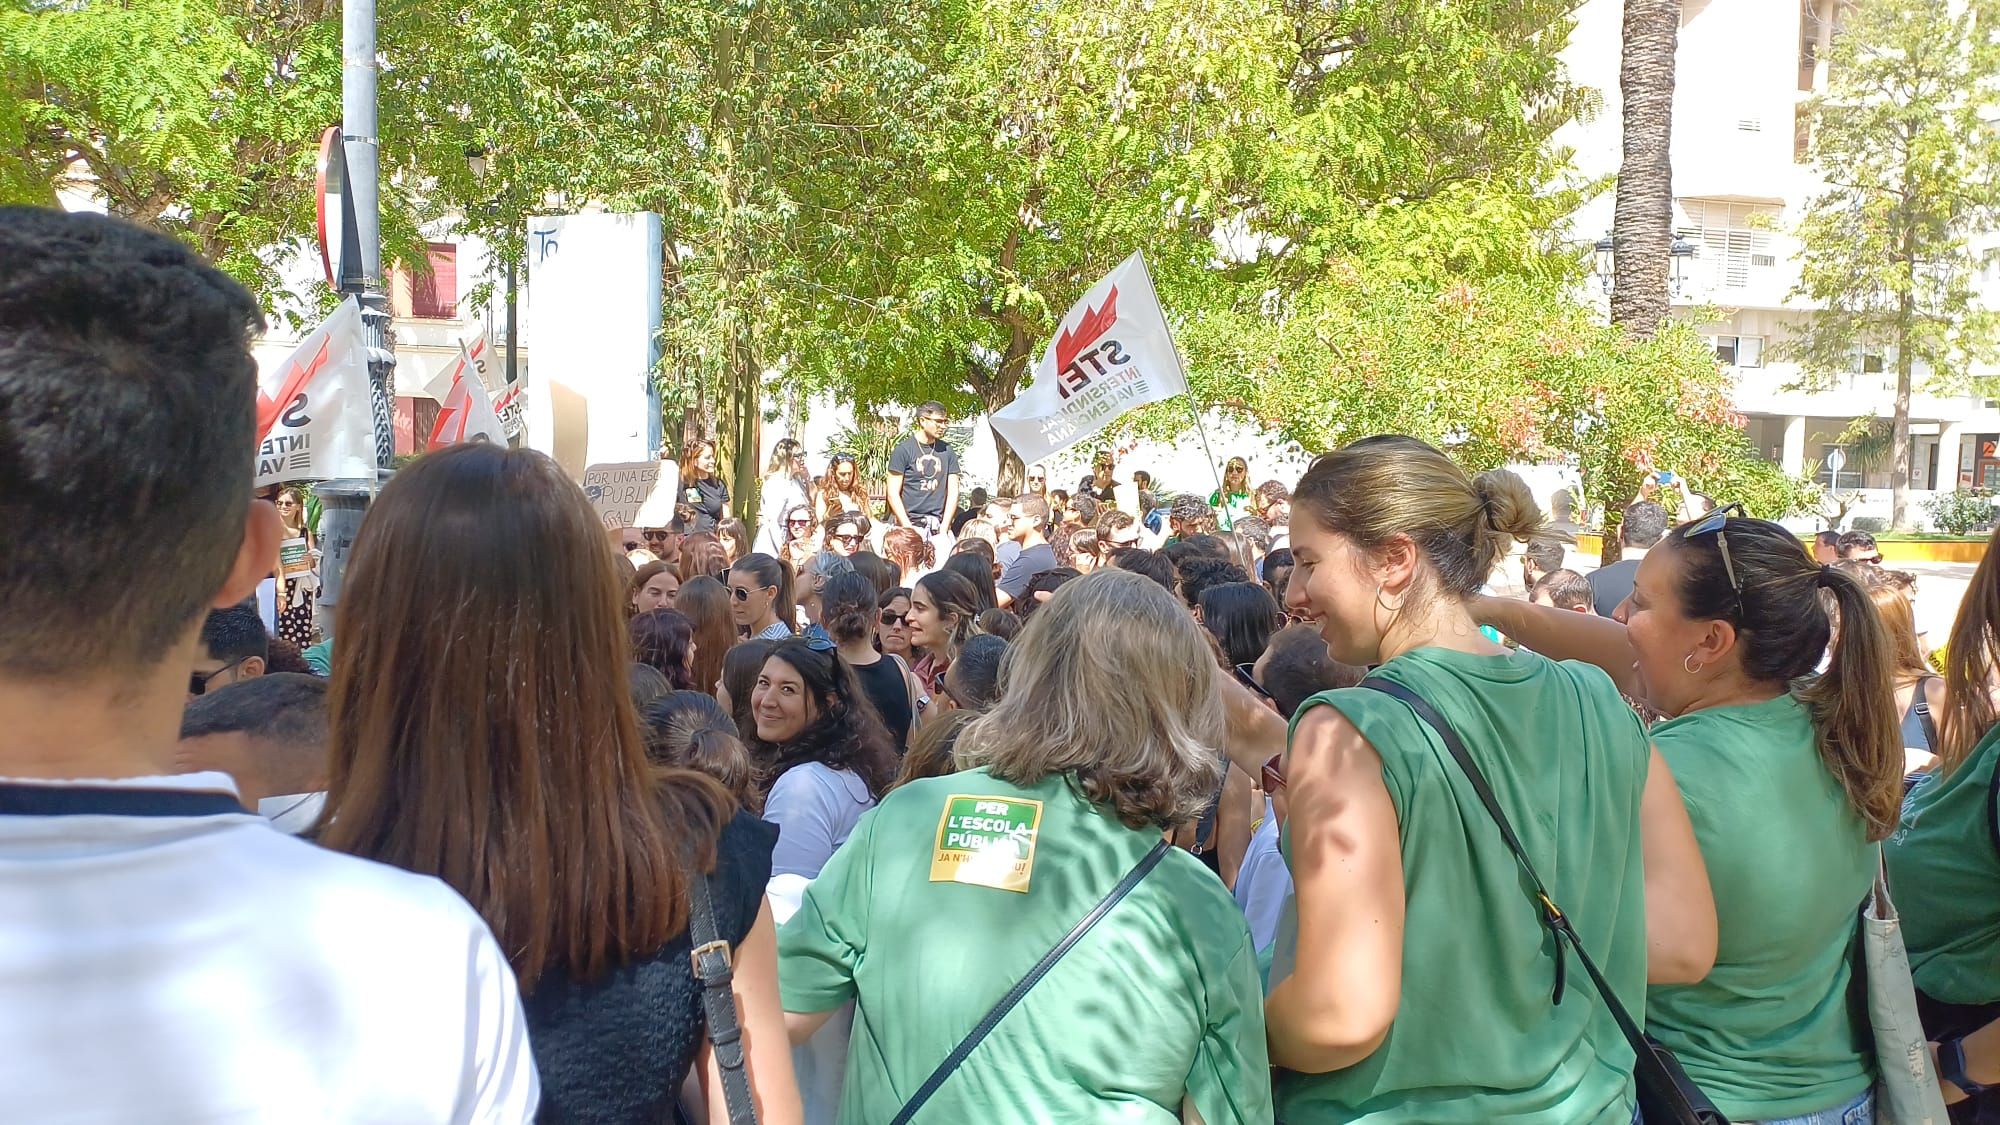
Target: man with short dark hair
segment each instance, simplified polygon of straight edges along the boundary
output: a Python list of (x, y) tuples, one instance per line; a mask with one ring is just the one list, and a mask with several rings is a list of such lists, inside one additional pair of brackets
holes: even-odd
[(1025, 593), (1029, 583), (1036, 575), (1056, 568), (1057, 559), (1043, 532), (1049, 512), (1047, 499), (1039, 496), (1029, 495), (1018, 498), (1011, 507), (1006, 526), (999, 529), (1006, 538), (1017, 545), (1017, 552), (1010, 561), (1004, 561), (1002, 572), (996, 584), (996, 598), (1001, 608), (1011, 607)]
[(1210, 587), (1231, 583), (1247, 583), (1252, 580), (1245, 571), (1226, 560), (1198, 555), (1178, 564), (1182, 596), (1187, 605), (1199, 616), (1200, 596)]
[(983, 486), (976, 486), (968, 493), (966, 506), (958, 510), (953, 516), (950, 523), (950, 529), (953, 535), (957, 535), (965, 523), (979, 517), (989, 501), (989, 491)]
[(676, 566), (679, 562), (680, 548), (686, 534), (686, 518), (677, 511), (664, 527), (644, 527), (637, 529), (642, 537), (644, 548), (660, 560)]
[(1875, 536), (1865, 531), (1851, 530), (1840, 535), (1837, 541), (1837, 548), (1841, 560), (1880, 565), (1883, 560)]
[(1622, 557), (1619, 561), (1591, 572), (1587, 580), (1593, 591), (1593, 607), (1600, 616), (1611, 617), (1632, 592), (1634, 576), (1644, 555), (1663, 538), (1667, 527), (1665, 508), (1650, 500), (1638, 500), (1626, 507), (1621, 528)]
[(172, 238), (99, 215), (0, 207), (0, 710), (0, 1046), (0, 1115), (11, 1121), (245, 1121), (304, 1116), (326, 1121), (529, 1122), (539, 1090), (513, 970), (479, 915), (442, 882), (295, 841), (242, 807), (230, 777), (216, 772), (171, 776), (206, 610), (241, 603), (271, 571), (281, 534), (276, 509), (250, 495), (260, 422), (297, 403), (260, 401), (250, 343), (263, 321), (251, 295)]
[(1000, 665), (1008, 649), (1008, 642), (999, 637), (987, 634), (979, 634), (970, 638), (961, 646), (958, 656), (947, 671), (944, 682), (945, 695), (952, 708), (984, 714), (998, 701)]
[(1524, 583), (1524, 591), (1531, 591), (1542, 577), (1563, 567), (1565, 551), (1563, 544), (1545, 537), (1538, 537), (1531, 540), (1524, 550), (1522, 568)]
[(223, 687), (191, 702), (183, 716), (176, 756), (177, 774), (214, 770), (228, 774), (236, 781), (239, 797), (281, 831), (295, 836), (314, 825), (324, 801), (328, 726), (326, 701), (327, 681), (308, 674), (273, 673)]
[(943, 526), (947, 517), (957, 511), (960, 467), (957, 455), (943, 437), (949, 418), (942, 404), (929, 400), (917, 409), (917, 432), (904, 438), (893, 450), (888, 466), (887, 499), (897, 524), (916, 528), (934, 536)]
[(1289, 547), (1276, 548), (1264, 559), (1265, 584), (1282, 610), (1285, 608), (1285, 600), (1294, 566), (1294, 555)]
[(1169, 593), (1178, 598), (1181, 594), (1178, 570), (1164, 554), (1140, 548), (1114, 550), (1108, 557), (1108, 566), (1140, 574), (1154, 581)]
[(1183, 493), (1174, 497), (1169, 506), (1168, 519), (1170, 534), (1164, 545), (1170, 546), (1183, 539), (1207, 533), (1214, 525), (1214, 510), (1208, 506), (1204, 499), (1191, 493)]
[(1812, 555), (1815, 562), (1821, 565), (1828, 565), (1841, 560), (1840, 545), (1841, 534), (1836, 530), (1828, 529), (1816, 533), (1812, 549)]
[(1271, 549), (1271, 529), (1266, 520), (1257, 516), (1243, 516), (1234, 521), (1233, 532), (1242, 539), (1246, 554), (1246, 563), (1253, 574), (1261, 577), (1263, 560)]
[(264, 675), (269, 661), (269, 635), (253, 603), (211, 610), (205, 619), (201, 632), (201, 653), (190, 675), (188, 692), (190, 700), (226, 686)]
[(1530, 590), (1529, 599), (1534, 604), (1585, 613), (1594, 612), (1594, 597), (1588, 581), (1581, 574), (1565, 569), (1556, 569), (1542, 576)]

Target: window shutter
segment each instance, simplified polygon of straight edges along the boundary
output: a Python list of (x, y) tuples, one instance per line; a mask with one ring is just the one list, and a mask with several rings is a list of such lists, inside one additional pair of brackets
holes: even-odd
[(428, 245), (429, 278), (419, 275), (412, 278), (412, 316), (422, 319), (457, 319), (457, 290), (456, 245), (448, 243), (432, 243)]

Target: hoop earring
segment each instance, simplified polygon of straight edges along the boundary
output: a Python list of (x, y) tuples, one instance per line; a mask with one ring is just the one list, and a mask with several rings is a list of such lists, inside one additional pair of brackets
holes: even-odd
[(1705, 663), (1694, 663), (1692, 653), (1689, 653), (1684, 659), (1683, 665), (1684, 671), (1691, 675), (1699, 674), (1701, 670), (1705, 667)]
[(1388, 604), (1382, 599), (1383, 584), (1378, 582), (1377, 588), (1375, 592), (1375, 599), (1379, 608), (1391, 613), (1400, 612), (1403, 608), (1406, 597), (1393, 606)]

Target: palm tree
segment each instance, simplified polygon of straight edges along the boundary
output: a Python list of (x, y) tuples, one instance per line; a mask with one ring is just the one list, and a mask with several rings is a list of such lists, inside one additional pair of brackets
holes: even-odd
[(1624, 0), (1620, 79), (1622, 106), (1622, 160), (1616, 186), (1613, 226), (1614, 286), (1610, 302), (1611, 320), (1639, 339), (1651, 338), (1669, 309), (1668, 277), (1672, 211), (1671, 124), (1680, 0)]

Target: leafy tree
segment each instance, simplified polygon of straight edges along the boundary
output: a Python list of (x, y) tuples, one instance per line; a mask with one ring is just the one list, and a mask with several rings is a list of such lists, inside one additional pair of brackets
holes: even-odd
[(1828, 181), (1798, 228), (1805, 249), (1797, 295), (1822, 307), (1785, 348), (1803, 364), (1809, 382), (1822, 383), (1853, 368), (1853, 357), (1864, 344), (1887, 345), (1897, 365), (1892, 427), (1892, 528), (1908, 527), (1909, 405), (1920, 362), (1934, 386), (1962, 385), (1971, 361), (1993, 350), (1995, 318), (1978, 300), (1976, 275), (1981, 261), (1970, 240), (1994, 216), (2000, 172), (2000, 141), (1992, 124), (2000, 112), (2000, 5), (1991, 0), (1968, 0), (1947, 10), (1925, 0), (1861, 0), (1850, 9), (1828, 56), (1828, 92), (1810, 103), (1811, 157)]

